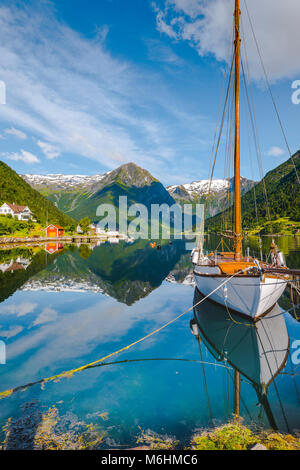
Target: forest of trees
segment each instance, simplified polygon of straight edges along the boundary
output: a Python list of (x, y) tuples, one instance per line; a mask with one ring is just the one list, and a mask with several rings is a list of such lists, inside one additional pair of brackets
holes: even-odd
[(58, 224), (64, 227), (74, 225), (75, 221), (69, 216), (60, 211), (54, 204), (43, 196), (22, 179), (17, 173), (4, 163), (0, 161), (0, 206), (5, 202), (28, 206), (39, 224), (45, 225), (48, 221), (48, 223)]
[[(273, 170), (267, 173), (263, 181), (259, 183), (251, 190), (242, 197), (243, 226), (251, 229), (257, 227), (256, 212), (257, 207), (258, 225), (263, 224), (268, 221), (268, 206), (271, 220), (275, 220), (284, 217), (288, 217), (294, 221), (300, 221), (300, 198), (299, 183), (297, 173), (300, 178), (300, 150), (294, 156)], [(207, 220), (207, 227), (211, 229), (221, 230), (223, 221), (229, 219), (232, 215), (230, 210), (226, 210), (223, 214), (220, 214)], [(265, 195), (264, 184), (267, 192), (267, 201)], [(255, 199), (256, 201), (256, 209), (255, 206)]]

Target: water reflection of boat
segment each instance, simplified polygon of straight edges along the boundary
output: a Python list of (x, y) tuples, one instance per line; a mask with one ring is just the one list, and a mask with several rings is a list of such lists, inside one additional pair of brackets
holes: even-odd
[[(239, 408), (240, 374), (250, 381), (257, 394), (259, 401), (263, 406), (271, 426), (277, 430), (277, 425), (267, 398), (268, 388), (280, 372), (286, 365), (289, 353), (289, 338), (284, 316), (278, 304), (264, 317), (255, 323), (249, 321), (231, 313), (221, 306), (207, 300), (194, 308), (194, 321), (197, 326), (200, 335), (198, 340), (203, 342), (207, 348), (217, 361), (222, 361), (230, 365), (235, 370), (235, 413)], [(194, 306), (203, 298), (196, 289), (195, 291)]]

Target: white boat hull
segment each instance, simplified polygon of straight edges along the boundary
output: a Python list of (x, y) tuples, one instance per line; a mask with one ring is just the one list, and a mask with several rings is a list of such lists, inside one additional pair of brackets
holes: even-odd
[[(287, 280), (281, 278), (271, 277), (242, 276), (233, 278), (226, 282), (226, 277), (217, 275), (213, 272), (216, 268), (205, 267), (203, 270), (201, 266), (195, 266), (194, 275), (195, 280), (198, 290), (205, 296), (211, 294), (209, 298), (217, 303), (226, 307), (231, 310), (255, 319), (267, 313), (277, 302), (283, 293), (286, 287)], [(218, 289), (223, 283), (224, 285)], [(212, 271), (210, 274), (210, 268)]]

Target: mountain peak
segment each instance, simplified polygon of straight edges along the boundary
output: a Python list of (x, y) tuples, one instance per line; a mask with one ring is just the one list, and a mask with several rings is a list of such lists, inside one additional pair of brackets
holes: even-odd
[(109, 181), (114, 182), (119, 182), (124, 184), (129, 187), (138, 187), (149, 186), (153, 183), (158, 181), (146, 170), (140, 167), (132, 162), (124, 164), (107, 174), (101, 183), (104, 184), (108, 184)]

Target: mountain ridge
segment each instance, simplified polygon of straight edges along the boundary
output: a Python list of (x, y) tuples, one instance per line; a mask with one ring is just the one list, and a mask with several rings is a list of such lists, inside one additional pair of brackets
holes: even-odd
[[(300, 221), (300, 197), (299, 184), (296, 173), (295, 166), (299, 175), (300, 173), (300, 149), (293, 156), (266, 174), (262, 181), (255, 185), (255, 191), (250, 191), (242, 196), (242, 208), (243, 226), (251, 229), (258, 225), (264, 225), (268, 220), (268, 213), (266, 200), (264, 192), (264, 185), (267, 190), (267, 197), (270, 215), (273, 221), (280, 218), (285, 217), (295, 221)], [(207, 221), (207, 227), (214, 229), (221, 230), (222, 224), (222, 219), (227, 218), (229, 214), (228, 209), (222, 213), (215, 216)], [(256, 221), (256, 209), (257, 211), (258, 221)]]
[(55, 181), (55, 175), (21, 175), (24, 179), (31, 182), (31, 184), (58, 207), (62, 211), (78, 220), (87, 215), (95, 222), (100, 219), (96, 214), (98, 206), (102, 204), (112, 204), (118, 209), (119, 196), (127, 196), (129, 205), (136, 203), (140, 203), (150, 207), (151, 204), (160, 204), (165, 203), (172, 206), (175, 202), (163, 185), (146, 170), (131, 162), (130, 162), (104, 174), (93, 177), (78, 175), (74, 178), (70, 175), (60, 175), (59, 181)]
[[(207, 200), (207, 206), (206, 213), (207, 217), (212, 217), (226, 208), (230, 205), (234, 188), (234, 178), (227, 178), (223, 179), (213, 179), (210, 184), (210, 180), (201, 180), (181, 185), (168, 186), (167, 189), (170, 194), (178, 204), (195, 203), (203, 203)], [(255, 186), (256, 182), (243, 177), (241, 177), (241, 188), (242, 194), (246, 193)]]

